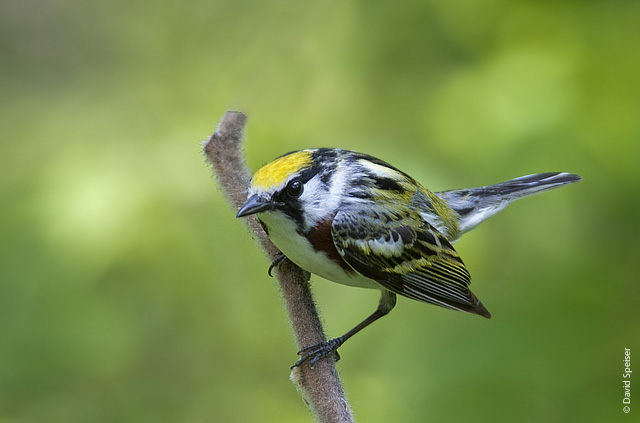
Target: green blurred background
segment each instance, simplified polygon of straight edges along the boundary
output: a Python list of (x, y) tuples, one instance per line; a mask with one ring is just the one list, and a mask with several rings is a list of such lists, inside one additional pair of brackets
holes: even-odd
[[(627, 1), (346, 1), (139, 1), (3, 0), (0, 13), (0, 422), (299, 422), (312, 420), (290, 380), (288, 366), (297, 359), (290, 329), (274, 281), (266, 276), (267, 263), (217, 188), (198, 144), (209, 135), (228, 108), (249, 114), (246, 151), (252, 170), (285, 152), (308, 147), (331, 146), (363, 151), (392, 162), (434, 190), (486, 185), (533, 172), (559, 170), (582, 174), (584, 182), (516, 203), (455, 244), (473, 276), (474, 291), (494, 315), (491, 321), (402, 299), (391, 314), (343, 346), (338, 366), (356, 417), (363, 422), (498, 422), (631, 422), (640, 411), (640, 384), (634, 382), (630, 415), (622, 413), (624, 347), (639, 357), (638, 218), (640, 214), (640, 3)], [(314, 287), (329, 335), (342, 334), (376, 307), (377, 293), (315, 280)]]

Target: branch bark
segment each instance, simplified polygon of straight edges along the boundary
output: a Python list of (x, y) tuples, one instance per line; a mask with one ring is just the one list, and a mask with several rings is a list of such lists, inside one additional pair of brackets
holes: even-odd
[[(243, 132), (247, 117), (242, 112), (228, 111), (212, 136), (203, 143), (203, 151), (210, 162), (227, 199), (234, 208), (239, 209), (246, 200), (246, 191), (250, 182), (251, 174), (247, 166), (242, 149)], [(353, 422), (354, 420), (333, 360), (329, 355), (318, 361), (312, 370), (307, 362), (292, 370), (291, 379), (298, 389), (308, 407), (319, 422)], [(294, 334), (295, 340), (299, 349), (326, 340), (310, 289), (309, 282), (310, 275), (289, 261), (285, 261), (274, 270)], [(243, 219), (253, 237), (270, 260), (274, 260), (280, 252), (268, 238), (254, 216)]]

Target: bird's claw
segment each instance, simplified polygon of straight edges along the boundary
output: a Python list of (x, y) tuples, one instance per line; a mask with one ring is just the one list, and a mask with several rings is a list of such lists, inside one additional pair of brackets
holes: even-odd
[(341, 337), (332, 339), (305, 347), (296, 353), (302, 357), (298, 361), (291, 366), (292, 369), (299, 366), (308, 360), (311, 369), (313, 369), (318, 360), (334, 352), (335, 361), (339, 361), (340, 356), (336, 350), (343, 344), (344, 340)]
[(273, 276), (272, 273), (273, 268), (277, 267), (281, 262), (287, 259), (287, 257), (283, 254), (279, 254), (272, 262), (269, 267), (268, 270), (268, 274), (271, 278)]

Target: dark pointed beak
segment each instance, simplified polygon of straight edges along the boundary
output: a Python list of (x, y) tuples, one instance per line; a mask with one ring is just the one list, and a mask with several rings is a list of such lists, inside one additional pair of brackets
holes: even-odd
[(238, 218), (243, 217), (273, 209), (273, 204), (267, 200), (261, 199), (258, 195), (254, 195), (249, 198), (245, 204), (241, 207), (236, 216)]

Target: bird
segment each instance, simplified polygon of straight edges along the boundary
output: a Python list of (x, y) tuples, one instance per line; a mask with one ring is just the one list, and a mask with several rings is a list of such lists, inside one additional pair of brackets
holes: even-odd
[(452, 245), (461, 236), (518, 199), (580, 181), (580, 175), (563, 172), (540, 173), (524, 176), (493, 185), (465, 189), (432, 192), (406, 173), (382, 160), (367, 154), (335, 148), (312, 148), (287, 153), (260, 168), (252, 177), (247, 193), (247, 200), (237, 213), (238, 218), (255, 215), (267, 235), (283, 254), (272, 263), (270, 269), (286, 258), (310, 273), (343, 285), (380, 290), (381, 295), (378, 306), (372, 314), (342, 336), (302, 348), (297, 354), (301, 357), (291, 368), (308, 361), (312, 368), (319, 359), (333, 353), (339, 359), (337, 350), (348, 339), (395, 308), (397, 295), (426, 303), (490, 318), (491, 314), (469, 288), (471, 277), (462, 260)]

